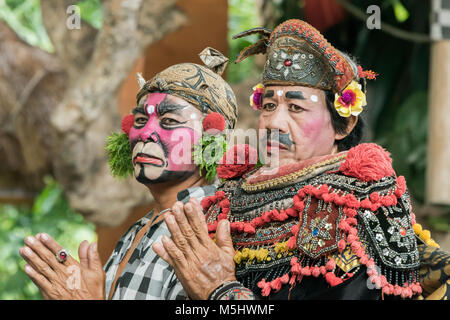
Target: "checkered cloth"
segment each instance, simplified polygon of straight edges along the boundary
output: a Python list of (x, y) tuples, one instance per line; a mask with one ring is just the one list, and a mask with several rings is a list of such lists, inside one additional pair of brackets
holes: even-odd
[[(154, 252), (151, 248), (154, 242), (160, 242), (163, 235), (171, 236), (163, 220), (151, 227), (133, 252), (121, 275), (116, 282), (116, 288), (112, 297), (113, 300), (160, 300), (186, 299), (186, 295), (181, 285), (177, 279), (172, 268)], [(149, 221), (152, 216), (152, 212), (150, 212), (128, 229), (128, 230), (120, 239), (114, 251), (108, 260), (104, 267), (106, 274), (106, 299), (108, 299), (113, 282), (120, 263), (131, 246), (140, 229), (144, 227)], [(216, 192), (217, 184), (213, 184), (207, 186), (190, 188), (178, 193), (177, 199), (185, 203), (191, 198), (197, 198), (200, 202), (204, 197), (212, 195)]]
[(437, 41), (445, 39), (450, 39), (450, 0), (432, 0), (431, 17), (431, 36), (432, 40)]

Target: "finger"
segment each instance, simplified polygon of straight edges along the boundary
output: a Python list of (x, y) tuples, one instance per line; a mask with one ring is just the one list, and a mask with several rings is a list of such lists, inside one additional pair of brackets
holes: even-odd
[(198, 245), (198, 241), (197, 236), (186, 217), (185, 209), (190, 209), (192, 212), (192, 207), (189, 203), (185, 206), (182, 202), (177, 202), (172, 209), (173, 216), (174, 216), (180, 230), (184, 237), (190, 244), (194, 249)]
[(28, 264), (33, 266), (33, 269), (44, 276), (48, 279), (51, 280), (56, 278), (56, 274), (52, 268), (46, 263), (37, 255), (36, 255), (34, 251), (28, 247), (22, 247), (19, 251), (20, 255), (26, 260)]
[[(51, 236), (46, 233), (42, 233), (39, 238), (41, 242), (42, 243), (52, 252), (54, 256), (63, 248), (60, 244), (55, 241)], [(72, 264), (76, 263), (76, 261), (72, 256), (68, 255), (67, 260), (66, 260), (68, 264)]]
[(219, 222), (217, 227), (216, 238), (216, 245), (228, 254), (234, 256), (234, 250), (230, 232), (230, 225), (228, 220), (224, 219), (220, 221)]
[(208, 235), (208, 231), (205, 219), (203, 213), (202, 208), (198, 204), (191, 200), (184, 206), (186, 214), (186, 217), (194, 233), (201, 243), (206, 244), (211, 241), (210, 237)]
[(160, 243), (154, 243), (152, 247), (153, 251), (162, 259), (168, 263), (169, 265), (173, 267), (173, 263), (169, 255), (162, 244)]
[(81, 266), (87, 268), (89, 267), (88, 256), (88, 251), (89, 245), (88, 241), (84, 240), (85, 241), (82, 241), (78, 249), (78, 254), (80, 261)]
[(89, 245), (88, 252), (89, 269), (93, 270), (97, 270), (102, 269), (102, 265), (100, 257), (98, 251), (98, 246), (96, 242), (93, 242), (93, 243)]
[[(57, 260), (54, 253), (52, 252), (37, 239), (34, 237), (30, 236), (26, 238), (25, 237), (25, 242), (28, 247), (33, 250), (34, 254), (38, 257), (44, 262), (48, 265), (54, 270), (60, 270), (64, 269), (64, 265)], [(34, 266), (38, 267), (36, 264)], [(41, 238), (42, 240), (42, 236), (41, 234)]]
[(173, 243), (184, 253), (182, 254), (188, 255), (192, 254), (192, 250), (190, 245), (188, 241), (182, 233), (176, 221), (174, 216), (170, 213), (166, 213), (164, 219), (173, 239)]
[(25, 272), (32, 281), (38, 288), (45, 299), (49, 298), (46, 292), (50, 291), (51, 289), (51, 284), (47, 279), (46, 277), (39, 273), (31, 266), (27, 264), (23, 267)]
[(178, 249), (178, 248), (175, 244), (170, 238), (165, 235), (162, 238), (162, 244), (169, 257), (171, 262), (172, 262), (171, 266), (175, 268), (182, 266), (186, 266), (187, 264), (185, 257), (182, 251)]

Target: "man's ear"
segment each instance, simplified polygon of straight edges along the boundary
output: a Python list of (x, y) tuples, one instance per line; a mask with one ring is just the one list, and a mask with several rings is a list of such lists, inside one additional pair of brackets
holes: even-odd
[(345, 138), (354, 128), (356, 125), (358, 121), (358, 116), (351, 116), (349, 119), (349, 121), (345, 133), (335, 133), (335, 140), (341, 140)]

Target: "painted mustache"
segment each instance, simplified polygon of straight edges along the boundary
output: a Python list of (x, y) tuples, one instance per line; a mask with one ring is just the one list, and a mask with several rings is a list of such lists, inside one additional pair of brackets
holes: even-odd
[(274, 147), (278, 147), (282, 149), (290, 149), (290, 148), (294, 143), (290, 138), (290, 134), (288, 133), (279, 133), (277, 138), (277, 135), (269, 132), (269, 134), (261, 139), (261, 142), (271, 146)]

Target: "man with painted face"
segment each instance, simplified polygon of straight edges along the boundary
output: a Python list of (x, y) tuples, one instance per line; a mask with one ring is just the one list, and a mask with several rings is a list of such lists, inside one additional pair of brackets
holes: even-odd
[[(149, 247), (169, 232), (162, 218), (177, 200), (185, 202), (190, 198), (199, 199), (214, 194), (217, 186), (203, 177), (194, 163), (191, 152), (193, 145), (200, 143), (203, 129), (202, 122), (208, 114), (219, 115), (227, 128), (234, 128), (237, 116), (236, 99), (231, 87), (220, 77), (229, 60), (215, 49), (207, 48), (199, 55), (207, 67), (191, 63), (178, 64), (165, 69), (147, 82), (140, 76), (139, 81), (141, 88), (137, 96), (137, 107), (122, 120), (122, 133), (109, 136), (107, 145), (112, 173), (116, 176), (134, 175), (137, 181), (147, 186), (154, 199), (154, 209), (132, 226), (121, 238), (102, 271), (96, 250), (84, 242), (79, 247), (80, 264), (68, 255), (65, 259), (54, 258), (63, 248), (45, 233), (25, 239), (26, 247), (21, 249), (21, 253), (28, 263), (25, 270), (47, 299), (169, 299), (184, 298), (185, 295), (170, 266), (156, 255)], [(67, 288), (68, 270), (72, 266), (81, 267), (80, 288)]]
[[(279, 161), (275, 169), (264, 166), (238, 177), (231, 174), (215, 195), (204, 199), (200, 205), (192, 200), (193, 211), (186, 211), (182, 203), (176, 203), (171, 213), (164, 217), (173, 238), (163, 237), (162, 244), (154, 244), (153, 249), (171, 265), (189, 296), (194, 299), (350, 299), (413, 298), (423, 293), (419, 275), (420, 257), (418, 247), (436, 249), (437, 244), (416, 224), (404, 178), (395, 174), (388, 152), (376, 144), (360, 144), (363, 124), (359, 116), (366, 104), (365, 93), (365, 78), (375, 78), (374, 72), (365, 71), (346, 55), (331, 46), (315, 28), (300, 20), (289, 20), (278, 26), (274, 31), (258, 28), (244, 32), (237, 37), (258, 33), (263, 34), (263, 39), (242, 51), (238, 57), (237, 62), (254, 53), (268, 53), (261, 84), (256, 86), (250, 103), (260, 111), (259, 128), (267, 130), (266, 157), (278, 155)], [(206, 228), (199, 212), (206, 210)], [(441, 293), (448, 290), (444, 283)]]

